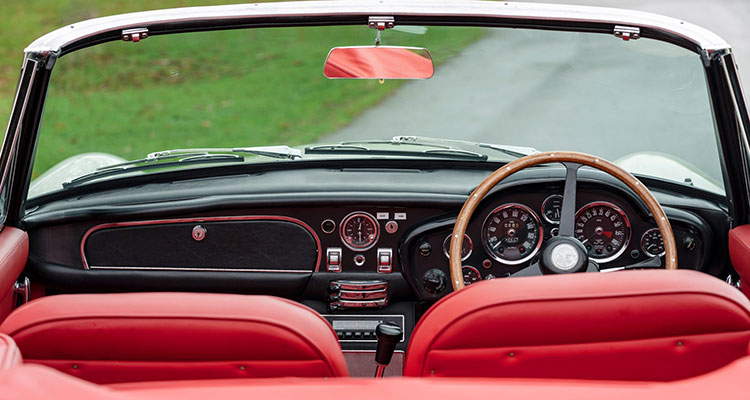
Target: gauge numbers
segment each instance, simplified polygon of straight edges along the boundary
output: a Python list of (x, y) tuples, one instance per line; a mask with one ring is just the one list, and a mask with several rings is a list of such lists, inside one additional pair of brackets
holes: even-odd
[(529, 260), (538, 252), (542, 242), (542, 229), (539, 217), (529, 208), (517, 203), (509, 203), (501, 206), (492, 211), (485, 219), (482, 230), (482, 242), (489, 255), (501, 263), (512, 265), (519, 264)]
[(665, 254), (665, 250), (662, 236), (660, 230), (657, 228), (651, 228), (645, 232), (641, 238), (641, 246), (642, 250), (647, 256), (652, 257), (662, 256)]
[(482, 280), (481, 276), (478, 270), (471, 266), (463, 266), (462, 268), (464, 284), (469, 285), (477, 282)]
[(583, 207), (576, 213), (575, 222), (575, 236), (585, 247), (590, 258), (601, 263), (612, 261), (621, 255), (625, 250), (630, 239), (630, 223), (624, 212), (613, 204), (606, 202), (594, 202)]
[(362, 251), (372, 248), (377, 242), (379, 235), (379, 225), (376, 219), (368, 213), (362, 212), (355, 212), (346, 216), (342, 221), (340, 225), (340, 236), (343, 243), (349, 248), (356, 251)]

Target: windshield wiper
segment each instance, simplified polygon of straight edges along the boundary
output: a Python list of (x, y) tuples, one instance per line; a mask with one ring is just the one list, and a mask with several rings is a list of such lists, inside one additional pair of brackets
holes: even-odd
[(447, 139), (419, 136), (394, 136), (390, 142), (399, 144), (430, 145), (455, 143), (465, 145), (476, 146), (481, 148), (485, 148), (504, 153), (505, 154), (517, 158), (523, 157), (528, 155), (538, 153), (538, 150), (530, 147), (504, 145), (496, 144), (471, 142), (471, 141), (452, 139)]
[[(375, 149), (353, 144), (355, 142), (345, 142), (340, 144), (331, 144), (310, 146), (305, 148), (305, 154), (325, 154), (329, 153), (362, 155), (360, 154), (391, 156), (405, 155), (408, 156), (428, 156), (432, 157), (436, 156), (445, 158), (477, 160), (486, 161), (489, 157), (483, 154), (460, 149), (453, 148), (442, 146), (434, 146), (430, 145), (431, 149), (421, 151), (405, 150)], [(359, 143), (370, 143), (374, 144), (379, 143), (384, 144), (390, 141), (377, 142), (379, 141), (370, 141), (368, 142), (356, 142)]]
[(149, 153), (145, 159), (134, 161), (130, 163), (137, 163), (146, 160), (157, 160), (164, 159), (165, 157), (196, 153), (239, 153), (250, 154), (280, 159), (294, 159), (301, 158), (302, 154), (301, 150), (282, 145), (283, 146), (269, 146), (247, 147), (223, 148), (200, 148), (178, 149), (166, 150)]
[(256, 147), (189, 149), (177, 149), (154, 152), (150, 153), (144, 158), (111, 165), (99, 168), (94, 171), (71, 180), (62, 184), (63, 188), (73, 187), (100, 178), (133, 172), (195, 164), (238, 162), (244, 162), (245, 157), (236, 153), (250, 154), (280, 159), (295, 159), (303, 157), (301, 150), (290, 148), (286, 146), (262, 146)]

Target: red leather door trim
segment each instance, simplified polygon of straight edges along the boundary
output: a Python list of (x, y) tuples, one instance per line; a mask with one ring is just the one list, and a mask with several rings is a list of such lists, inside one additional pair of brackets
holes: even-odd
[(741, 282), (741, 290), (746, 296), (750, 297), (750, 225), (743, 225), (730, 230), (728, 238), (728, 244), (730, 259), (733, 266), (739, 275)]
[(25, 266), (28, 256), (29, 245), (27, 232), (11, 227), (5, 227), (0, 234), (0, 322), (12, 311), (13, 285)]

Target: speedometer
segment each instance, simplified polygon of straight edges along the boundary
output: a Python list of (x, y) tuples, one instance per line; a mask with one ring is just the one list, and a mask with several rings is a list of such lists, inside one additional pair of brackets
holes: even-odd
[(513, 265), (522, 263), (532, 258), (538, 251), (541, 246), (543, 236), (539, 217), (529, 208), (523, 205), (515, 203), (509, 203), (501, 206), (492, 211), (485, 219), (482, 230), (482, 241), (485, 249), (490, 256), (501, 263)]
[(626, 249), (630, 239), (630, 223), (625, 213), (618, 207), (611, 203), (605, 202), (594, 202), (583, 207), (576, 213), (575, 222), (575, 236), (585, 247), (590, 258), (601, 263), (612, 261), (621, 255)]

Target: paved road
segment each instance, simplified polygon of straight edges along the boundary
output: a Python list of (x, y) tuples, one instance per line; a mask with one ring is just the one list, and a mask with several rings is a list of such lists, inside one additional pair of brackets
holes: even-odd
[[(659, 42), (645, 40), (625, 42), (603, 35), (584, 35), (572, 38), (571, 34), (552, 35), (548, 32), (512, 30), (494, 31), (463, 51), (460, 56), (439, 66), (435, 77), (427, 81), (409, 81), (394, 95), (380, 105), (369, 110), (351, 125), (325, 139), (325, 142), (372, 138), (388, 138), (396, 134), (412, 134), (534, 147), (542, 151), (566, 149), (588, 152), (613, 160), (635, 152), (653, 151), (671, 154), (720, 181), (720, 176), (710, 111), (699, 64), (693, 54)], [(615, 6), (659, 13), (686, 20), (712, 29), (739, 48), (734, 51), (741, 66), (745, 59), (750, 65), (750, 33), (742, 29), (750, 13), (750, 0), (701, 1), (681, 0), (640, 1), (570, 0), (576, 4)], [(670, 54), (655, 64), (650, 56), (654, 54)], [(743, 76), (750, 78), (750, 68), (746, 68)], [(607, 54), (600, 57), (589, 57), (593, 54)]]

